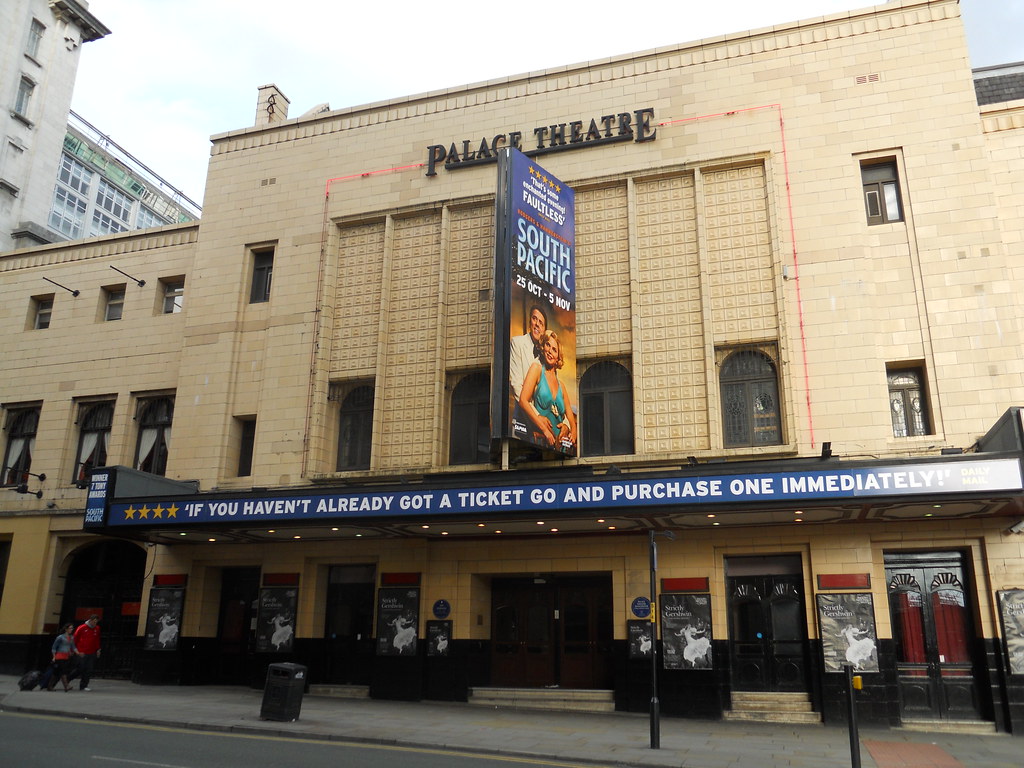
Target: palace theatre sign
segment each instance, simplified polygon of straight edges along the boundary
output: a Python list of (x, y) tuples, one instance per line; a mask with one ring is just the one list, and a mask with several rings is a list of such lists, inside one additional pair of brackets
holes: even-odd
[(649, 107), (631, 111), (536, 127), (531, 131), (534, 138), (532, 149), (523, 144), (524, 136), (523, 131), (512, 131), (492, 136), (451, 142), (450, 145), (438, 144), (427, 146), (426, 176), (437, 176), (437, 167), (442, 164), (446, 171), (494, 162), (500, 149), (507, 146), (517, 149), (530, 156), (629, 141), (643, 143), (656, 139), (657, 128), (652, 124), (654, 109)]

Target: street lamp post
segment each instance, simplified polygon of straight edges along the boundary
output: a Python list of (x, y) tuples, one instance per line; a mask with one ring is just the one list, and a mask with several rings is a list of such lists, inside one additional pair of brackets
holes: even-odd
[(671, 540), (676, 539), (673, 531), (659, 531), (649, 530), (649, 556), (651, 611), (651, 689), (650, 712), (650, 749), (660, 749), (660, 704), (658, 696), (658, 651), (658, 616), (657, 583), (657, 545), (655, 539), (655, 535), (662, 535)]

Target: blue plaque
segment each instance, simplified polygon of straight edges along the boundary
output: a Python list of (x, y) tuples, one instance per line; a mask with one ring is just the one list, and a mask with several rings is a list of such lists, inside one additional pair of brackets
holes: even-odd
[(439, 599), (433, 605), (433, 615), (438, 619), (445, 619), (450, 615), (451, 607), (447, 600)]
[(638, 597), (633, 600), (631, 607), (633, 614), (639, 618), (646, 618), (650, 616), (651, 612), (651, 602), (649, 598), (645, 597)]

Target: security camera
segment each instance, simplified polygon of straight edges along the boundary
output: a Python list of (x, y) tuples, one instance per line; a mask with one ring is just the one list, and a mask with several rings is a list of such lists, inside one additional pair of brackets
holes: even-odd
[(1021, 520), (1008, 528), (1007, 532), (1017, 534), (1024, 532), (1024, 520)]

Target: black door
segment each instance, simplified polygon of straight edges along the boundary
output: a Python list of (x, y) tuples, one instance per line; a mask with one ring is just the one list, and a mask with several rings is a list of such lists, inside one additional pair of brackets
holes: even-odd
[(324, 669), (325, 683), (369, 685), (372, 674), (375, 647), (373, 637), (375, 565), (345, 565), (331, 567), (329, 573), (326, 610), (325, 633), (326, 656)]
[(260, 568), (223, 568), (218, 630), (219, 662), (217, 669), (218, 682), (236, 684), (249, 684), (254, 653), (260, 572)]
[(807, 640), (802, 575), (787, 574), (783, 575), (741, 576), (728, 578), (732, 681), (735, 689), (743, 691), (807, 691)]
[(885, 555), (886, 574), (895, 648), (901, 716), (908, 719), (980, 720), (979, 691), (974, 675), (973, 647), (975, 634), (972, 617), (970, 594), (966, 588), (962, 554), (955, 552), (940, 553), (898, 553)]
[(522, 687), (606, 688), (610, 686), (613, 631), (611, 582), (609, 577), (548, 577), (532, 579), (496, 579), (492, 584), (492, 683), (497, 686)]
[(131, 677), (135, 662), (135, 653), (139, 645), (138, 634), (139, 609), (145, 572), (146, 551), (136, 544), (122, 541), (103, 541), (83, 549), (76, 553), (69, 568), (64, 588), (61, 622), (81, 623), (93, 613), (100, 615), (102, 651), (96, 665), (95, 676), (127, 679)]

